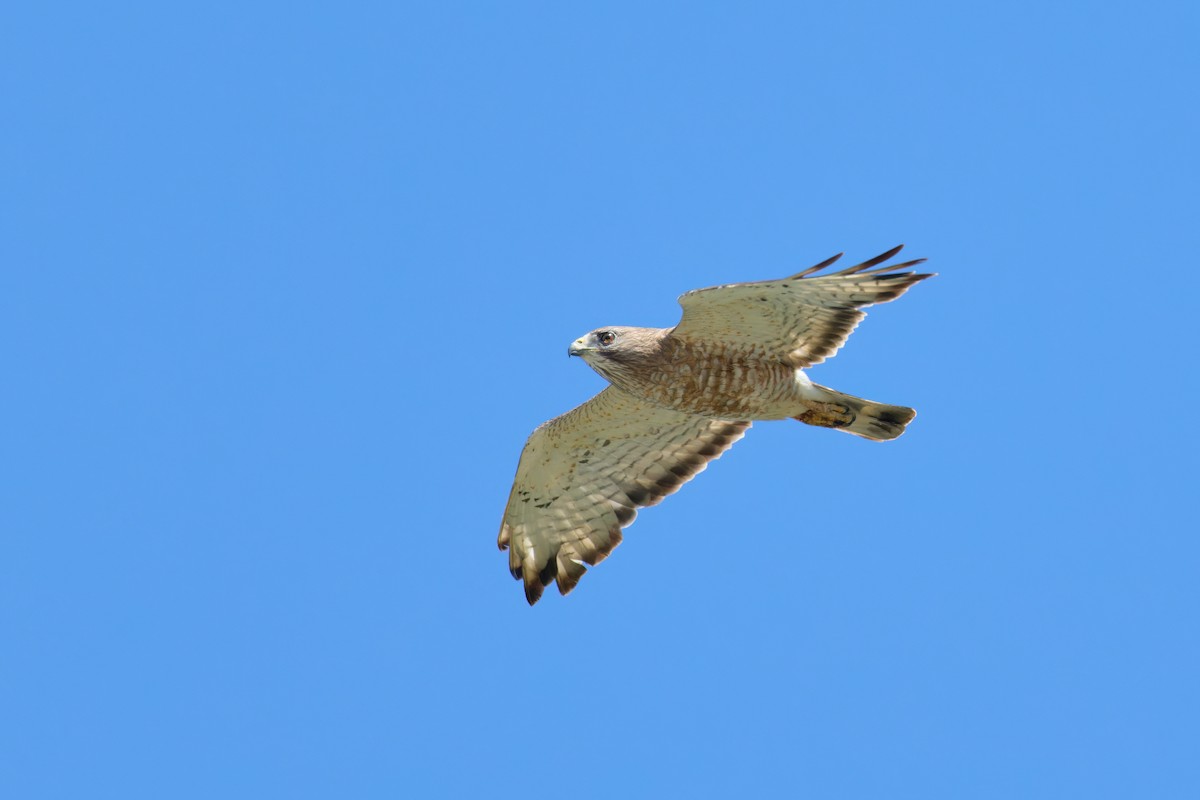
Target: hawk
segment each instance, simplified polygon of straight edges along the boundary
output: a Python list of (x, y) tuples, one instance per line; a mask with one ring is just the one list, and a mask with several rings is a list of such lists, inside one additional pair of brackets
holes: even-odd
[(753, 421), (791, 419), (881, 442), (899, 437), (916, 413), (912, 408), (882, 404), (838, 392), (810, 381), (803, 370), (834, 355), (864, 316), (863, 308), (895, 299), (918, 282), (932, 276), (908, 270), (925, 259), (881, 266), (901, 250), (900, 245), (877, 257), (836, 272), (824, 272), (841, 254), (785, 279), (737, 283), (689, 291), (678, 298), (684, 313), (675, 328), (608, 327), (596, 329), (574, 341), (569, 348), (611, 384), (585, 403), (535, 429), (523, 449), (498, 537), (500, 550), (509, 549), (509, 569), (514, 578), (523, 580), (527, 602), (534, 605), (552, 580), (564, 596), (575, 587), (589, 565), (600, 563), (622, 540), (622, 529), (632, 523), (639, 508), (658, 504), (741, 439)]

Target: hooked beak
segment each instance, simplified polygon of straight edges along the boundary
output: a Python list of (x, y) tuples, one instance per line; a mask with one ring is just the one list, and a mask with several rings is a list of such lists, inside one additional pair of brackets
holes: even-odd
[(571, 344), (568, 349), (568, 356), (581, 356), (586, 352), (595, 349), (586, 346), (585, 341), (582, 337)]

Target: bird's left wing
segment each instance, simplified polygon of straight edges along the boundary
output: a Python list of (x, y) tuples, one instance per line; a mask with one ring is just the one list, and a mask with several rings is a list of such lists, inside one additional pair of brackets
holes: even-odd
[(514, 578), (523, 579), (527, 601), (534, 604), (553, 580), (563, 595), (573, 589), (587, 568), (604, 559), (621, 541), (621, 530), (635, 519), (637, 508), (656, 504), (680, 487), (741, 438), (751, 423), (696, 416), (648, 404), (611, 385), (587, 402), (535, 429), (523, 450), (498, 537), (499, 549), (510, 548), (509, 567)]
[(914, 284), (932, 275), (903, 271), (924, 261), (920, 259), (897, 264), (879, 266), (899, 252), (900, 246), (870, 260), (833, 273), (817, 274), (840, 258), (840, 254), (798, 274), (780, 280), (732, 284), (689, 291), (678, 299), (684, 311), (681, 321), (671, 332), (671, 338), (721, 344), (728, 351), (744, 350), (758, 357), (776, 358), (800, 369), (821, 362), (835, 353), (865, 315), (862, 308), (896, 299)]

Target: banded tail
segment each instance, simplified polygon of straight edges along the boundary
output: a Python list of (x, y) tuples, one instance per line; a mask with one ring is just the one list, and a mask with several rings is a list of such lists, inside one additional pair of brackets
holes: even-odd
[(814, 383), (809, 388), (807, 401), (809, 405), (808, 410), (791, 418), (811, 425), (833, 428), (875, 441), (884, 441), (898, 438), (917, 414), (913, 408), (883, 404), (845, 394)]

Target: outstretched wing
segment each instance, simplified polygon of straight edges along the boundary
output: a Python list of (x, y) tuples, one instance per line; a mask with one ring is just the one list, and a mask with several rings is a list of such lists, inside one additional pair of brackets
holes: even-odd
[(637, 508), (656, 504), (680, 487), (741, 438), (751, 422), (717, 420), (650, 405), (611, 385), (587, 402), (535, 429), (524, 447), (498, 538), (499, 549), (510, 548), (509, 566), (514, 578), (523, 579), (528, 603), (535, 603), (552, 580), (563, 595), (575, 587), (588, 566), (601, 562), (621, 541), (621, 529), (634, 521)]
[(862, 308), (896, 299), (915, 283), (933, 275), (902, 271), (924, 262), (924, 258), (893, 265), (878, 266), (900, 252), (902, 245), (865, 262), (833, 273), (816, 274), (841, 258), (840, 254), (793, 276), (779, 280), (725, 285), (689, 291), (679, 298), (684, 315), (670, 336), (700, 342), (716, 342), (731, 350), (742, 349), (760, 356), (776, 357), (798, 368), (814, 365), (835, 354), (865, 315)]

